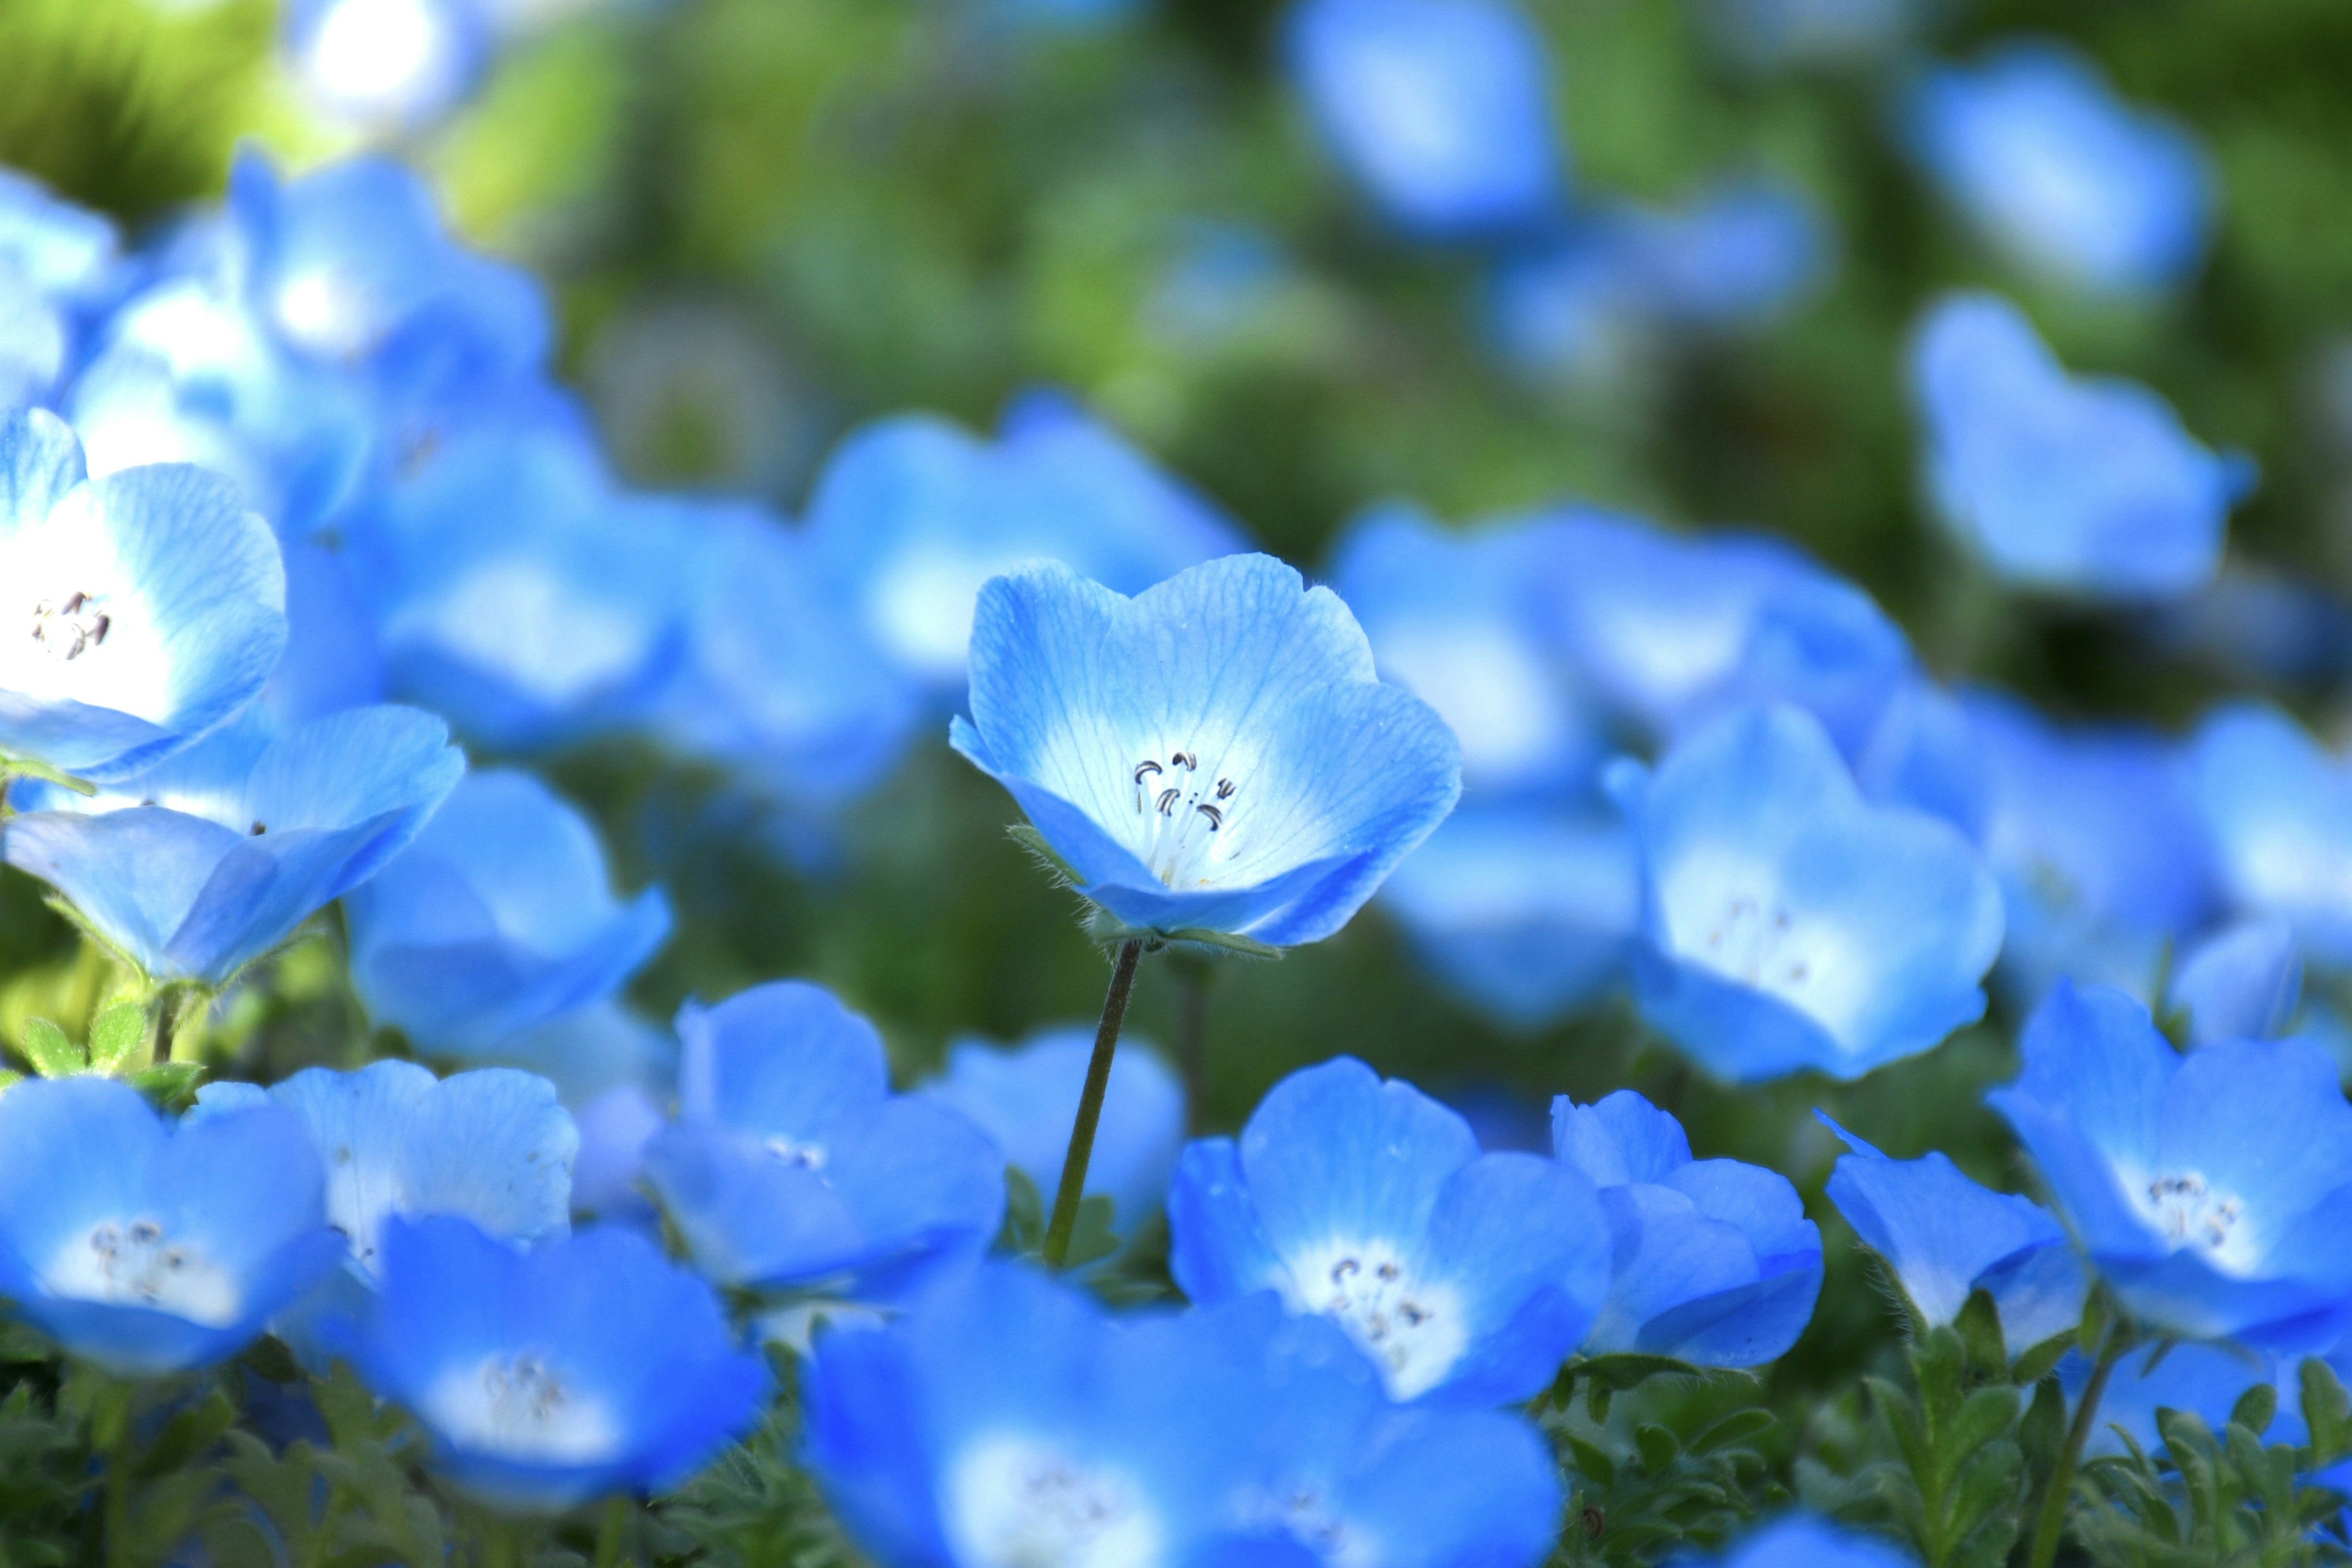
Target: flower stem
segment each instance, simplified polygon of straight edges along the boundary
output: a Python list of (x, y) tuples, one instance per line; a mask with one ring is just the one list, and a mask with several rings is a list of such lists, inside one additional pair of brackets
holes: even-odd
[(1131, 938), (1121, 944), (1106, 999), (1043, 1248), (1044, 1260), (1053, 1268), (1062, 1268), (1068, 1254), (1112, 1063), (1143, 947), (1142, 940)]
[(622, 1559), (623, 1540), (627, 1521), (629, 1500), (625, 1495), (615, 1495), (608, 1500), (603, 1512), (594, 1548), (593, 1568), (617, 1568)]
[(2045, 1492), (2037, 1521), (2027, 1568), (2051, 1568), (2055, 1562), (2063, 1535), (2074, 1473), (2095, 1422), (2105, 1390), (2118, 1362), (2132, 1343), (2132, 1337), (2118, 1324), (2111, 1326), (2098, 1361), (2082, 1394), (2063, 1450)]

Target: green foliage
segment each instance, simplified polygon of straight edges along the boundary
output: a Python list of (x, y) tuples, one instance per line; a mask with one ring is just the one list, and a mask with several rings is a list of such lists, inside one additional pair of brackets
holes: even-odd
[(717, 1568), (862, 1568), (864, 1560), (845, 1542), (809, 1475), (793, 1461), (800, 1426), (793, 1364), (779, 1352), (772, 1361), (783, 1395), (774, 1403), (760, 1430), (656, 1508), (655, 1521), (662, 1559), (709, 1563)]

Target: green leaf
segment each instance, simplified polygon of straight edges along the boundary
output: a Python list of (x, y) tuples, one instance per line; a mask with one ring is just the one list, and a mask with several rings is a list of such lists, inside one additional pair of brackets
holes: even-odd
[(1633, 1435), (1634, 1447), (1645, 1468), (1654, 1475), (1663, 1472), (1674, 1464), (1680, 1452), (1680, 1445), (1672, 1431), (1664, 1426), (1645, 1423), (1636, 1426)]
[(1598, 1446), (1572, 1434), (1564, 1434), (1576, 1473), (1603, 1489), (1614, 1486), (1617, 1477), (1617, 1467), (1608, 1454)]
[(2315, 1357), (2303, 1362), (2300, 1373), (2300, 1406), (2308, 1428), (2313, 1468), (2325, 1468), (2352, 1454), (2352, 1402), (2331, 1366)]
[(1690, 1443), (1690, 1452), (1701, 1455), (1710, 1454), (1768, 1430), (1776, 1423), (1771, 1411), (1759, 1407), (1750, 1407), (1734, 1412), (1707, 1428)]
[(2260, 1383), (2248, 1389), (2234, 1405), (2230, 1418), (2231, 1424), (2244, 1428), (2257, 1438), (2265, 1431), (2275, 1415), (2278, 1401), (2276, 1388), (2272, 1383)]
[(2007, 1376), (2010, 1362), (1997, 1310), (1990, 1293), (1981, 1288), (1972, 1290), (1952, 1325), (1963, 1345), (1969, 1369), (1979, 1377), (2000, 1378)]
[(71, 1076), (87, 1070), (87, 1058), (57, 1024), (46, 1018), (37, 1017), (26, 1020), (18, 1043), (19, 1052), (40, 1076), (52, 1079)]
[(24, 1075), (10, 1069), (0, 1069), (0, 1091), (24, 1080)]
[(193, 1100), (194, 1088), (205, 1071), (201, 1064), (184, 1062), (163, 1062), (128, 1074), (124, 1080), (167, 1109), (182, 1109)]
[(1034, 1255), (1043, 1245), (1046, 1218), (1041, 1195), (1032, 1179), (1017, 1166), (1008, 1165), (1005, 1170), (1006, 1209), (999, 1244), (1017, 1255)]
[(2007, 1434), (2018, 1416), (2021, 1397), (2015, 1387), (2001, 1385), (1979, 1389), (1965, 1399), (1944, 1438), (1947, 1467), (1956, 1466), (1977, 1449)]
[(1081, 1199), (1064, 1266), (1074, 1269), (1117, 1253), (1121, 1243), (1111, 1227), (1116, 1204), (1108, 1194), (1096, 1194)]
[(2069, 1331), (2053, 1336), (2025, 1351), (2018, 1356), (2012, 1371), (2013, 1381), (2023, 1386), (2036, 1385), (2053, 1370), (2068, 1351), (2075, 1347), (2075, 1333)]
[(89, 1056), (91, 1067), (100, 1073), (115, 1076), (145, 1043), (149, 1023), (146, 1006), (134, 1001), (117, 1002), (100, 1011), (90, 1026)]

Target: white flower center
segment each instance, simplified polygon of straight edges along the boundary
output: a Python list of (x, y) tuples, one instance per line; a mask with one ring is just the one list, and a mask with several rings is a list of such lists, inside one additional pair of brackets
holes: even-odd
[(110, 617), (103, 606), (103, 596), (75, 591), (58, 597), (39, 599), (33, 606), (31, 634), (33, 639), (47, 655), (68, 662), (104, 644), (111, 626)]
[(579, 1392), (567, 1382), (560, 1368), (541, 1352), (528, 1350), (490, 1355), (471, 1368), (457, 1367), (438, 1379), (421, 1402), (421, 1415), (458, 1446), (528, 1462), (559, 1464), (591, 1463), (609, 1457), (620, 1447), (619, 1429), (602, 1402)]
[(1397, 1250), (1383, 1241), (1367, 1243), (1332, 1242), (1290, 1261), (1289, 1301), (1295, 1310), (1319, 1312), (1337, 1320), (1379, 1366), (1391, 1394), (1398, 1399), (1411, 1399), (1441, 1383), (1468, 1346), (1465, 1315), (1452, 1289), (1413, 1278)]
[(1196, 752), (1181, 748), (1170, 752), (1165, 762), (1147, 756), (1132, 768), (1135, 810), (1145, 825), (1142, 858), (1153, 874), (1172, 889), (1209, 885), (1213, 863), (1232, 855), (1231, 820), (1239, 788), (1231, 778), (1202, 768)]
[(1134, 1480), (1110, 1466), (1075, 1459), (1058, 1446), (1023, 1436), (1002, 1435), (981, 1439), (960, 1455), (947, 1479), (948, 1524), (958, 1561), (973, 1568), (1147, 1568), (1160, 1562), (1164, 1542), (1160, 1525)]
[(1243, 1507), (1243, 1518), (1249, 1526), (1284, 1532), (1307, 1549), (1324, 1568), (1368, 1568), (1383, 1556), (1369, 1538), (1333, 1513), (1323, 1497), (1312, 1488), (1303, 1486), (1286, 1493), (1260, 1494)]
[(2231, 1273), (2248, 1273), (2256, 1262), (2252, 1229), (2244, 1224), (2243, 1205), (2237, 1196), (2215, 1191), (2201, 1174), (2191, 1170), (2158, 1174), (2146, 1181), (2143, 1208), (2168, 1241), (2177, 1247), (2194, 1247), (2208, 1254), (2214, 1266)]
[(241, 1310), (240, 1292), (229, 1274), (197, 1247), (173, 1238), (152, 1217), (127, 1221), (104, 1220), (68, 1244), (52, 1261), (41, 1282), (49, 1294), (61, 1298), (149, 1308), (215, 1328), (236, 1322)]
[(771, 1158), (782, 1164), (811, 1171), (822, 1170), (827, 1162), (827, 1152), (822, 1145), (798, 1142), (780, 1133), (762, 1140), (761, 1148)]
[(1713, 971), (1754, 987), (1779, 992), (1804, 986), (1812, 977), (1810, 957), (1797, 933), (1794, 920), (1787, 909), (1743, 895), (1734, 898), (1700, 935), (1698, 950), (1693, 956)]

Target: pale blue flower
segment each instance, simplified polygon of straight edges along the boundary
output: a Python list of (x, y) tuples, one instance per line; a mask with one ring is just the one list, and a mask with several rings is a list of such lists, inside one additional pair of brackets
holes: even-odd
[(2281, 917), (2314, 962), (2336, 969), (2352, 963), (2352, 766), (2325, 749), (2288, 715), (2267, 704), (2232, 703), (2215, 710), (2202, 722), (2192, 744), (2196, 796), (2228, 902), (2238, 913)]
[(297, 0), (287, 7), (281, 24), (280, 45), (293, 74), (317, 103), (336, 118), (382, 132), (407, 132), (430, 124), (451, 110), (472, 88), (488, 62), (493, 41), (489, 18), (478, 0)]
[(1370, 647), (1343, 604), (1327, 589), (1307, 590), (1292, 569), (1263, 555), (1211, 561), (1129, 599), (1048, 564), (994, 579), (982, 593), (972, 637), (971, 721), (955, 720), (952, 743), (1011, 791), (1079, 889), (1118, 930), (1235, 937), (1276, 948), (1318, 941), (1344, 926), (1393, 866), (1450, 811), (1459, 789), (1458, 745), (1441, 720), (1420, 700), (1378, 680)]
[[(2239, 1399), (2260, 1384), (2274, 1384), (2280, 1394), (2277, 1420), (2268, 1434), (2269, 1442), (2305, 1443), (2309, 1437), (2299, 1413), (2299, 1360), (2277, 1358), (2233, 1343), (2189, 1342), (2161, 1342), (2128, 1352), (2109, 1375), (2084, 1454), (2085, 1458), (2126, 1457), (2126, 1434), (2146, 1452), (2159, 1450), (2165, 1441), (2156, 1420), (2160, 1408), (2193, 1415), (2218, 1434), (2225, 1427)], [(2080, 1352), (2070, 1352), (2054, 1369), (2071, 1414), (2076, 1411), (2094, 1368)]]
[(1734, 713), (1675, 745), (1650, 779), (1628, 773), (1622, 789), (1643, 848), (1649, 944), (1635, 954), (1635, 991), (1644, 1018), (1721, 1079), (1750, 1083), (1808, 1068), (1847, 1079), (1930, 1047), (1983, 1014), (1982, 979), (2000, 949), (2003, 923), (1999, 889), (1972, 847), (1945, 822), (1912, 809), (1867, 804), (1819, 723), (1796, 709), (1775, 707)]
[(58, 198), (34, 180), (0, 168), (0, 409), (46, 403), (79, 360), (92, 320), (121, 283), (117, 232), (110, 220)]
[[(1906, 1552), (1882, 1540), (1804, 1514), (1790, 1514), (1751, 1531), (1712, 1562), (1714, 1568), (1913, 1568), (1913, 1561)], [(1676, 1559), (1677, 1568), (1692, 1568), (1700, 1559)]]
[(2302, 954), (2290, 924), (2281, 918), (2253, 918), (2221, 928), (2182, 953), (2165, 997), (2167, 1008), (2185, 1017), (2191, 1045), (2204, 1045), (2224, 1040), (2272, 1038), (2285, 1033), (2300, 1001), (2303, 974)]

